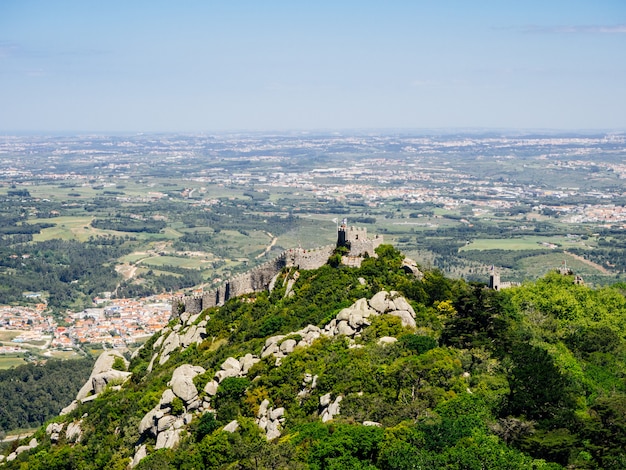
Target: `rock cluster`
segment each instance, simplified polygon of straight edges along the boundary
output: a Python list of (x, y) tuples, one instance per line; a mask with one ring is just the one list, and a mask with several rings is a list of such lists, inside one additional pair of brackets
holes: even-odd
[(308, 326), (298, 331), (285, 335), (277, 335), (267, 339), (261, 353), (261, 359), (271, 355), (275, 356), (277, 358), (282, 358), (292, 352), (296, 347), (303, 346), (309, 346), (318, 338), (323, 335), (323, 330), (313, 325), (308, 325)]
[[(164, 391), (158, 404), (143, 417), (139, 425), (140, 434), (156, 437), (155, 449), (166, 448), (172, 448), (178, 443), (184, 426), (190, 423), (193, 417), (192, 413), (205, 406), (199, 398), (199, 394), (193, 382), (194, 377), (205, 372), (202, 367), (183, 364), (174, 370), (172, 377), (168, 384), (169, 388)], [(183, 410), (175, 410), (173, 403), (178, 398), (183, 404)], [(136, 449), (136, 453), (145, 453), (144, 445)]]
[(331, 395), (332, 394), (328, 393), (320, 397), (320, 407), (321, 409), (320, 414), (322, 422), (326, 422), (333, 419), (336, 414), (337, 416), (340, 412), (340, 403), (343, 397), (340, 395), (336, 397), (334, 401), (331, 400)]
[(185, 349), (192, 344), (200, 344), (206, 336), (206, 319), (197, 323), (196, 322), (200, 314), (191, 315), (185, 311), (179, 318), (180, 323), (171, 328), (165, 328), (161, 335), (153, 345), (154, 352), (148, 367), (148, 372), (151, 371), (157, 358), (160, 365), (165, 364), (169, 359), (171, 354), (179, 348)]
[[(185, 364), (175, 369), (167, 388), (163, 393), (159, 404), (144, 416), (139, 426), (140, 435), (156, 437), (155, 449), (170, 448), (177, 444), (183, 427), (192, 420), (194, 415), (210, 411), (210, 400), (217, 392), (220, 383), (228, 377), (245, 377), (252, 366), (262, 359), (249, 353), (238, 359), (230, 357), (225, 360), (213, 377), (203, 388), (204, 398), (200, 400), (198, 391), (193, 382), (193, 377), (206, 372), (202, 367)], [(399, 317), (405, 327), (415, 327), (415, 313), (408, 301), (397, 292), (380, 291), (369, 300), (362, 298), (351, 306), (340, 311), (335, 318), (322, 328), (312, 325), (286, 335), (277, 335), (267, 339), (260, 353), (261, 358), (274, 356), (277, 364), (297, 347), (306, 347), (322, 336), (331, 337), (338, 335), (359, 336), (364, 328), (371, 324), (370, 317), (387, 314)], [(159, 364), (164, 364), (175, 349), (203, 341), (206, 331), (206, 320), (193, 325), (199, 316), (182, 313), (181, 323), (166, 331), (153, 345), (154, 352), (149, 370), (160, 354)], [(267, 399), (261, 403), (256, 419), (257, 424), (265, 433), (268, 441), (280, 436), (285, 412), (284, 408), (271, 408)], [(340, 413), (341, 394), (332, 400), (330, 393), (320, 397), (320, 417), (323, 422), (331, 420)], [(298, 395), (301, 399), (316, 388), (317, 376), (306, 374), (303, 381), (303, 388)], [(131, 466), (135, 466), (147, 453), (147, 448), (144, 444), (137, 447)], [(176, 397), (183, 402), (184, 411), (175, 417), (172, 413), (172, 403)], [(235, 420), (226, 425), (222, 430), (235, 433), (240, 424)], [(396, 338), (387, 337), (379, 339), (381, 344), (392, 343)]]
[[(65, 431), (65, 435), (66, 441), (72, 443), (76, 443), (80, 442), (82, 435), (82, 427), (81, 429), (82, 420), (76, 422), (72, 422), (68, 424)], [(65, 423), (50, 423), (46, 428), (46, 433), (50, 438), (51, 442), (54, 443), (58, 442), (65, 426)]]
[(317, 384), (318, 376), (306, 373), (303, 380), (302, 385), (304, 388), (298, 392), (297, 396), (301, 399), (311, 394), (311, 392), (315, 389)]
[[(190, 423), (195, 414), (200, 414), (211, 410), (210, 405), (210, 398), (216, 394), (219, 384), (227, 377), (245, 376), (251, 367), (261, 359), (251, 354), (247, 354), (238, 360), (232, 357), (227, 358), (222, 364), (220, 370), (216, 372), (213, 379), (206, 384), (203, 390), (206, 394), (202, 400), (192, 379), (206, 372), (203, 367), (184, 364), (174, 370), (167, 389), (163, 392), (159, 403), (143, 417), (139, 425), (139, 433), (143, 436), (149, 436), (156, 437), (155, 449), (171, 448), (178, 444), (181, 433), (186, 425)], [(143, 444), (136, 448), (132, 466), (136, 465), (141, 459), (147, 455), (147, 447)], [(175, 416), (173, 403), (177, 398), (182, 401), (183, 409)]]
[(65, 415), (72, 411), (78, 406), (78, 402), (86, 402), (95, 399), (109, 384), (114, 383), (120, 385), (127, 380), (132, 375), (130, 372), (113, 369), (113, 365), (116, 359), (120, 359), (124, 362), (124, 367), (127, 368), (129, 363), (119, 350), (107, 350), (100, 355), (95, 363), (90, 376), (78, 393), (75, 400), (61, 411), (59, 415)]
[(270, 401), (266, 399), (260, 405), (256, 421), (260, 429), (262, 429), (266, 434), (266, 439), (269, 441), (281, 436), (280, 429), (285, 420), (284, 415), (285, 410), (281, 407), (277, 408), (269, 408)]
[(415, 312), (409, 302), (396, 291), (380, 291), (369, 300), (363, 298), (358, 300), (352, 305), (340, 311), (335, 318), (328, 323), (323, 329), (310, 325), (298, 331), (285, 335), (277, 335), (267, 339), (261, 353), (262, 358), (272, 355), (279, 360), (292, 352), (295, 347), (304, 347), (309, 346), (322, 335), (331, 337), (336, 335), (355, 336), (359, 335), (363, 329), (371, 324), (370, 317), (387, 314), (399, 317), (402, 322), (403, 326), (416, 328)]
[(18, 455), (26, 451), (33, 449), (38, 446), (38, 441), (34, 438), (33, 438), (29, 441), (29, 445), (23, 445), (16, 448), (15, 451), (10, 454), (6, 457), (6, 461), (12, 461), (16, 459)]

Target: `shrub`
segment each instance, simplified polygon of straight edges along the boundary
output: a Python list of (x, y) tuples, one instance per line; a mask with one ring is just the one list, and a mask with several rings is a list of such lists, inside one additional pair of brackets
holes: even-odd
[(437, 342), (434, 338), (427, 336), (423, 336), (411, 334), (400, 336), (399, 340), (400, 344), (409, 350), (414, 351), (418, 354), (422, 354), (436, 347), (437, 347)]
[(126, 371), (126, 365), (124, 359), (120, 357), (116, 357), (112, 365), (112, 369), (120, 371)]

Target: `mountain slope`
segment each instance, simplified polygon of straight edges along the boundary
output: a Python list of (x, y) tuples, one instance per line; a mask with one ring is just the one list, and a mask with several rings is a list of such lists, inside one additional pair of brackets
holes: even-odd
[(402, 255), (385, 244), (359, 268), (325, 266), (313, 271), (284, 270), (272, 291), (241, 297), (196, 315), (183, 314), (147, 343), (129, 363), (130, 378), (123, 383), (122, 375), (114, 374), (84, 402), (36, 434), (36, 446), (14, 453), (5, 468), (38, 469), (78, 469), (125, 468), (132, 463), (138, 469), (177, 468), (301, 468), (325, 469), (492, 468), (623, 468), (626, 418), (625, 348), (626, 300), (618, 287), (595, 290), (574, 284), (570, 277), (551, 274), (533, 284), (499, 292), (443, 277), (439, 272), (426, 272), (421, 279), (402, 270)]

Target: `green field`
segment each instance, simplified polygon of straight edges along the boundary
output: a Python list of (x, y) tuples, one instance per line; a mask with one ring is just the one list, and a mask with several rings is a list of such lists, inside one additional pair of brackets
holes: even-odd
[(0, 355), (0, 370), (7, 369), (21, 365), (26, 364), (26, 362), (21, 356), (13, 355)]
[(106, 234), (106, 231), (95, 229), (90, 225), (93, 216), (61, 216), (63, 217), (31, 219), (28, 223), (54, 223), (54, 227), (43, 229), (40, 234), (36, 234), (32, 237), (34, 242), (45, 241), (53, 239), (74, 240), (78, 240), (82, 242), (86, 241), (90, 236), (94, 236)]
[(495, 249), (510, 250), (539, 250), (549, 248), (541, 243), (557, 245), (557, 249), (581, 247), (581, 243), (574, 240), (570, 240), (564, 237), (523, 236), (525, 237), (514, 238), (492, 239), (476, 239), (460, 249), (460, 251), (475, 250), (491, 250)]
[(198, 258), (186, 258), (170, 256), (156, 256), (152, 257), (141, 259), (141, 265), (158, 267), (169, 266), (180, 267), (190, 269), (202, 269), (206, 268), (209, 261)]
[(575, 273), (583, 276), (590, 275), (603, 275), (601, 271), (565, 253), (559, 252), (559, 253), (540, 255), (527, 258), (520, 261), (521, 268), (532, 278), (543, 276), (549, 271), (563, 266), (565, 260), (568, 268), (572, 269)]

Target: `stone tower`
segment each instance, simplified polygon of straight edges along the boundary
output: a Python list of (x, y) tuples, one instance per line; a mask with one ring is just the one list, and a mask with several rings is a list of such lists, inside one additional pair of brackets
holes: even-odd
[(500, 290), (501, 285), (500, 278), (500, 274), (499, 272), (493, 264), (490, 269), (489, 288), (495, 290)]
[(347, 220), (344, 218), (340, 226), (339, 224), (338, 230), (337, 247), (346, 247), (349, 251), (349, 256), (363, 256), (366, 254), (370, 256), (375, 256), (375, 250), (379, 245), (383, 243), (383, 237), (377, 235), (373, 238), (368, 238), (367, 233), (367, 229), (363, 227), (347, 226)]

